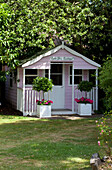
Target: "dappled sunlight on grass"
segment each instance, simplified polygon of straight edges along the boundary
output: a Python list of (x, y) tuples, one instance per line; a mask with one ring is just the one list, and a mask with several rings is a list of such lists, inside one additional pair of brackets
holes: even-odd
[(64, 163), (66, 167), (69, 167), (66, 169), (72, 169), (76, 170), (81, 169), (86, 169), (90, 168), (88, 161), (89, 163), (89, 159), (86, 159), (78, 157), (68, 157), (66, 160), (60, 161), (60, 164), (63, 164), (64, 167)]
[(88, 160), (87, 159), (83, 159), (78, 157), (70, 157), (66, 159), (68, 160), (68, 161), (81, 163), (88, 162)]
[(23, 123), (23, 121), (27, 121), (25, 122), (32, 121), (36, 121), (47, 122), (50, 120), (48, 119), (43, 119), (36, 118), (34, 117), (35, 118), (31, 117), (15, 116), (6, 116), (0, 115), (0, 125), (6, 123), (20, 123), (18, 122), (22, 123), (21, 122)]
[(98, 148), (96, 139), (96, 135), (95, 120), (93, 119), (74, 120), (58, 119), (41, 119), (28, 117), (16, 116), (6, 116), (0, 115), (0, 157), (3, 157), (0, 161), (0, 167), (11, 169), (31, 169), (35, 170), (40, 168), (44, 170), (49, 169), (72, 169), (76, 170), (81, 169), (86, 169), (90, 168), (89, 159), (93, 153), (97, 152)]

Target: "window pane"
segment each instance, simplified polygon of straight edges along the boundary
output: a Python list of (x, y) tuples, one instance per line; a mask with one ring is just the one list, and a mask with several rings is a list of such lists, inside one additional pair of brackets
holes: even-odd
[(74, 81), (75, 84), (79, 84), (82, 80), (82, 76), (75, 76)]
[[(74, 84), (79, 84), (82, 80), (82, 76), (74, 76)], [(72, 85), (72, 76), (70, 76), (70, 85)]]
[(48, 74), (48, 69), (45, 69), (45, 74)]
[(25, 75), (37, 75), (37, 69), (25, 69)]
[(62, 85), (62, 75), (51, 75), (51, 79), (53, 80), (53, 84), (56, 85)]
[(33, 79), (34, 79), (38, 76), (34, 76), (30, 77), (25, 77), (25, 84), (28, 85), (32, 85)]
[(52, 64), (51, 67), (51, 74), (54, 73), (62, 73), (62, 64)]
[[(74, 69), (74, 75), (82, 75), (82, 70), (81, 69), (77, 70), (79, 69)], [(72, 75), (72, 66), (70, 66), (70, 75)]]
[(72, 66), (70, 66), (70, 75), (72, 75)]
[(89, 81), (93, 83), (94, 87), (96, 83), (96, 79), (95, 72), (96, 70), (89, 70)]
[(48, 70), (49, 69), (45, 69), (45, 77), (49, 78), (47, 77), (49, 77), (48, 74), (49, 76)]
[(77, 75), (82, 75), (82, 70), (74, 70), (74, 74)]
[(70, 85), (72, 85), (72, 76), (70, 76)]

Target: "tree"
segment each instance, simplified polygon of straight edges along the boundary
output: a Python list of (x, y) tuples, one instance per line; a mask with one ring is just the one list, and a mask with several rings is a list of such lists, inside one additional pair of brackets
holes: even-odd
[(39, 92), (42, 91), (43, 93), (43, 98), (44, 100), (44, 96), (45, 92), (51, 91), (53, 87), (52, 80), (47, 79), (49, 78), (43, 77), (36, 77), (33, 81), (33, 90), (35, 90)]
[(102, 63), (103, 58), (106, 58), (108, 54), (112, 53), (110, 49), (112, 40), (112, 12), (112, 4), (111, 0), (93, 0), (95, 1), (86, 0), (82, 1), (82, 0), (36, 0), (3, 0), (3, 3), (0, 4), (0, 50), (0, 62), (5, 63), (13, 69), (17, 65), (19, 60), (30, 56), (34, 54), (38, 51), (45, 48), (52, 47), (55, 45), (55, 39), (63, 39), (77, 51), (82, 53), (92, 59), (98, 62)]
[(101, 89), (103, 89), (106, 95), (106, 99), (104, 99), (108, 101), (106, 102), (107, 104), (107, 108), (112, 109), (112, 58), (110, 59), (103, 64), (103, 66), (100, 71), (99, 75), (100, 85)]

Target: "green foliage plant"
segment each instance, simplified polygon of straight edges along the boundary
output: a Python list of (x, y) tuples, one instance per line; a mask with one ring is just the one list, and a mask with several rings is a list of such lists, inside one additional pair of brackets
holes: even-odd
[(4, 82), (8, 79), (6, 79), (6, 75), (9, 75), (9, 71), (5, 72), (6, 71), (0, 71), (0, 82)]
[(37, 105), (50, 105), (54, 102), (50, 100), (46, 100), (42, 99), (43, 100), (36, 100)]
[(47, 79), (49, 78), (43, 77), (36, 77), (33, 81), (33, 90), (39, 91), (37, 92), (43, 91), (43, 100), (44, 98), (44, 93), (52, 90), (53, 86), (52, 80)]
[[(85, 103), (85, 100), (88, 100), (92, 102), (94, 102), (91, 100), (90, 99), (87, 99), (87, 92), (89, 92), (92, 89), (93, 86), (93, 83), (88, 81), (82, 81), (79, 83), (77, 88), (78, 88), (78, 90), (80, 90), (82, 92), (83, 91), (85, 92), (85, 98), (83, 97), (79, 99), (76, 98), (75, 101), (78, 102), (82, 101), (83, 103)], [(82, 99), (84, 100), (82, 101)], [(87, 104), (87, 101), (86, 101)], [(84, 101), (84, 102), (83, 101)]]
[(110, 115), (110, 113), (105, 115), (105, 116), (99, 119), (99, 121), (96, 121), (97, 126), (99, 133), (98, 141), (98, 145), (103, 148), (103, 151), (104, 149), (108, 157), (109, 155), (110, 159), (112, 155), (112, 123), (111, 125), (112, 119), (112, 110)]
[(18, 59), (20, 59), (30, 55), (32, 56), (36, 51), (36, 49), (40, 50), (49, 47), (55, 47), (54, 40), (62, 39), (67, 42), (72, 44), (75, 49), (89, 57), (94, 58), (97, 62), (102, 61), (102, 56), (106, 59), (107, 54), (111, 54), (111, 48), (112, 36), (111, 32), (112, 28), (112, 18), (110, 14), (112, 10), (112, 4), (111, 0), (106, 1), (96, 0), (92, 1), (88, 0), (71, 1), (67, 0), (41, 0), (43, 1), (35, 0), (1, 0), (0, 7), (0, 32), (1, 30), (0, 39), (0, 62), (4, 63), (13, 68), (18, 64)]
[(99, 75), (99, 85), (102, 90), (103, 88), (103, 92), (104, 91), (106, 95), (106, 99), (107, 107), (108, 109), (112, 109), (112, 58), (111, 58), (105, 62), (100, 70)]
[(82, 93), (82, 91), (88, 92), (92, 89), (93, 85), (93, 83), (88, 81), (81, 81), (78, 86), (78, 91), (79, 89)]

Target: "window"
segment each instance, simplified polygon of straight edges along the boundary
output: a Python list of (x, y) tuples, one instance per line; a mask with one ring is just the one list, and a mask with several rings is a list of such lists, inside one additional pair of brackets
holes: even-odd
[(95, 75), (96, 71), (97, 70), (89, 70), (89, 81), (93, 83), (94, 86), (96, 86), (96, 73)]
[(10, 87), (13, 87), (13, 74), (14, 73), (10, 72)]
[[(62, 64), (52, 64), (51, 66), (50, 75), (50, 79), (54, 80), (53, 81), (54, 86), (55, 85), (62, 86)], [(48, 77), (48, 73), (49, 75), (47, 68), (45, 71), (45, 77), (49, 78)]]
[(25, 85), (32, 85), (33, 79), (34, 79), (38, 76), (38, 72), (37, 69), (25, 69)]
[[(81, 69), (77, 70), (79, 69), (75, 70), (74, 71), (74, 84), (79, 84), (82, 80), (82, 70)], [(72, 85), (72, 66), (70, 66), (70, 85)]]
[(45, 77), (49, 78), (49, 70), (47, 68), (45, 71)]

